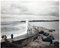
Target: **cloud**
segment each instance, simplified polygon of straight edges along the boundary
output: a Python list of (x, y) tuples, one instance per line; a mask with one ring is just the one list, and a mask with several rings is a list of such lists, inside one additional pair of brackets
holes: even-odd
[(35, 15), (44, 15), (49, 16), (47, 15), (54, 16), (59, 16), (58, 13), (58, 8), (59, 4), (58, 6), (58, 1), (49, 1), (51, 0), (47, 1), (43, 1), (35, 0), (36, 1), (32, 0), (27, 0), (29, 1), (25, 0), (21, 1), (23, 0), (18, 1), (20, 0), (16, 1), (10, 1), (6, 2), (8, 1), (3, 2), (2, 0), (2, 12), (1, 10), (2, 14), (6, 13), (4, 14), (22, 14), (29, 15), (27, 14), (32, 15), (32, 14)]

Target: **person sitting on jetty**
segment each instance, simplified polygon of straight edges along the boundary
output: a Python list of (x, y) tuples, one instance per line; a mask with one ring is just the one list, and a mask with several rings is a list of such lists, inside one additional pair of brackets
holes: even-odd
[(6, 35), (2, 35), (2, 39), (5, 41), (9, 41), (7, 39), (7, 36)]
[(8, 42), (12, 42), (13, 40), (13, 34), (11, 34), (11, 41), (9, 41), (8, 40), (6, 35), (2, 35), (2, 39), (6, 42), (8, 41)]

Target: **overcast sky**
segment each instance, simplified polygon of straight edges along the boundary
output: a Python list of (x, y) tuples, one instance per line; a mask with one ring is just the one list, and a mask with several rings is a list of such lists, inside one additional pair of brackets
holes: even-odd
[(50, 0), (2, 0), (1, 4), (1, 8), (2, 10), (1, 9), (2, 14), (26, 14), (27, 16), (27, 14), (40, 15), (44, 15), (49, 16), (47, 15), (52, 16), (58, 16), (58, 0), (52, 0), (54, 1)]

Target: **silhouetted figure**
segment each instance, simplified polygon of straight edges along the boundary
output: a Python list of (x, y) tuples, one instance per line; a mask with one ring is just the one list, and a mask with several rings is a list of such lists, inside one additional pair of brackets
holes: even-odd
[(5, 42), (2, 42), (1, 45), (2, 48), (18, 48), (20, 46), (16, 44), (11, 42), (8, 40), (6, 35), (3, 35), (2, 38)]
[(2, 37), (3, 40), (7, 41), (7, 37), (8, 36), (4, 35)]
[(13, 34), (11, 34), (11, 39), (13, 39)]
[(4, 35), (0, 38), (4, 39)]

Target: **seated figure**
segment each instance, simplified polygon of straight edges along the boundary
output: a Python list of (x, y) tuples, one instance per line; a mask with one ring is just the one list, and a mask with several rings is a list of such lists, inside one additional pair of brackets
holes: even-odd
[(3, 34), (2, 39), (6, 40), (8, 38), (6, 37), (8, 36), (4, 35)]

